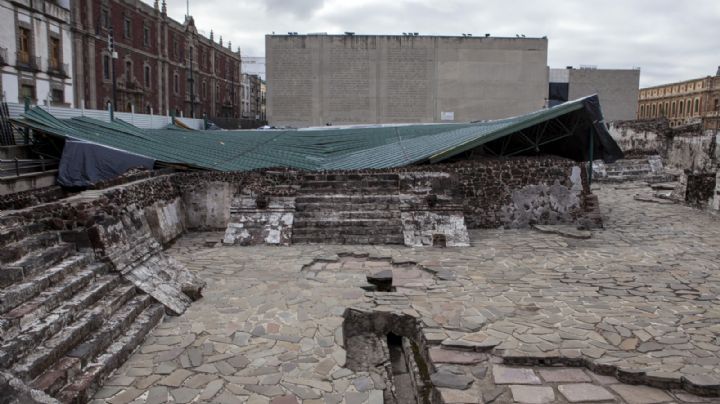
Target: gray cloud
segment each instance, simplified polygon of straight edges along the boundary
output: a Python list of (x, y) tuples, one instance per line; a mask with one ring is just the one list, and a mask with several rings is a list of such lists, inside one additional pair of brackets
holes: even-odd
[[(531, 1), (477, 0), (349, 0), (204, 0), (196, 3), (191, 1), (191, 10), (198, 28), (207, 32), (212, 29), (225, 40), (241, 46), (244, 55), (264, 56), (264, 35), (273, 32), (322, 32), (337, 33), (353, 31), (359, 34), (396, 34), (409, 31), (427, 34), (458, 35), (463, 32), (477, 35), (512, 36), (519, 34), (549, 37), (548, 64), (552, 67), (595, 65), (601, 68), (641, 68), (641, 85), (646, 86), (714, 74), (720, 62), (720, 23), (720, 2), (716, 0), (695, 0), (691, 2), (680, 2), (676, 0), (606, 0), (600, 3), (562, 0)], [(181, 21), (185, 11), (185, 2), (170, 2), (169, 15)]]
[(323, 6), (325, 0), (267, 0), (266, 2), (267, 10), (270, 15), (275, 15), (290, 14), (300, 18), (305, 18), (311, 15)]

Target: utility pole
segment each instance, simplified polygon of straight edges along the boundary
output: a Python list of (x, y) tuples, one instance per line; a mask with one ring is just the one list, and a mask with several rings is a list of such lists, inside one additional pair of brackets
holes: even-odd
[(110, 68), (112, 83), (112, 102), (110, 114), (113, 121), (114, 117), (114, 111), (116, 110), (117, 100), (117, 84), (115, 70), (115, 61), (118, 57), (117, 53), (114, 46), (114, 33), (112, 27), (108, 34), (108, 50), (110, 54)]
[(195, 96), (194, 91), (194, 86), (193, 63), (193, 47), (191, 46), (189, 50), (190, 54), (189, 57), (190, 61), (189, 66), (190, 72), (189, 76), (190, 90), (190, 117), (194, 119), (195, 118), (194, 109), (194, 100)]

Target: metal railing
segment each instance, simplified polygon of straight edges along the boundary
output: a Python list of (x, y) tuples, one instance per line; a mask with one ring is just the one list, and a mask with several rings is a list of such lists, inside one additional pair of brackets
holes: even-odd
[(57, 169), (59, 165), (59, 160), (40, 157), (39, 159), (20, 159), (4, 160), (0, 159), (0, 177), (18, 177), (22, 175), (43, 172)]
[(39, 56), (33, 56), (26, 52), (17, 51), (16, 56), (16, 62), (17, 66), (21, 68), (25, 68), (35, 70), (40, 70), (41, 60)]
[(54, 61), (50, 60), (49, 63), (48, 67), (48, 71), (52, 73), (56, 73), (62, 75), (66, 77), (69, 77), (68, 73), (69, 71), (69, 64), (63, 64), (56, 61)]

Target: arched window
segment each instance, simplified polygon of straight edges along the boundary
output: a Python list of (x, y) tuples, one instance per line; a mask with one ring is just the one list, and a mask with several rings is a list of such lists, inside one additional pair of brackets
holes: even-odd
[(691, 101), (689, 99), (686, 101), (686, 105), (685, 112), (686, 116), (690, 116), (691, 114)]
[(671, 104), (671, 111), (670, 115), (673, 117), (675, 116), (676, 108), (676, 103), (673, 101)]
[(176, 73), (174, 73), (173, 80), (173, 84), (174, 92), (176, 95), (179, 94), (180, 91), (179, 86), (179, 75)]
[(656, 117), (657, 109), (657, 108), (656, 104), (653, 104), (652, 107), (652, 113), (651, 117)]
[(640, 108), (640, 118), (644, 118), (644, 109), (645, 109), (644, 105), (641, 105)]
[(678, 109), (679, 107), (678, 114), (680, 116), (682, 116), (684, 113), (684, 102), (682, 101), (681, 100), (678, 104)]
[(694, 104), (694, 114), (699, 114), (700, 108), (700, 102), (698, 98), (696, 98)]
[(720, 100), (719, 98), (715, 98), (714, 101), (714, 106), (713, 108), (715, 112), (720, 111)]

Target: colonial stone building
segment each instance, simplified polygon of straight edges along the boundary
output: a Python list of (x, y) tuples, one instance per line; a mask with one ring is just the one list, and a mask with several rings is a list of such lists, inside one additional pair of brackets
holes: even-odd
[(262, 81), (258, 75), (252, 74), (248, 74), (242, 73), (242, 118), (250, 120), (261, 120), (261, 103), (262, 105), (261, 89)]
[[(116, 84), (116, 108), (120, 111), (131, 111), (201, 117), (240, 117), (241, 60), (239, 51), (233, 51), (230, 43), (224, 46), (222, 38), (216, 43), (212, 31), (209, 39), (198, 33), (192, 17), (187, 16), (182, 24), (167, 16), (165, 0), (161, 4), (156, 0), (152, 6), (137, 0), (73, 0), (72, 17), (75, 33), (74, 39), (76, 90), (75, 100), (78, 105), (84, 105), (88, 108), (104, 108), (112, 101), (113, 65)], [(108, 38), (112, 32), (117, 59), (113, 59), (108, 47)]]
[(73, 82), (71, 74), (73, 68), (69, 0), (51, 1), (47, 0), (23, 1), (12, 1), (0, 0), (0, 91), (3, 95), (4, 100), (11, 102), (22, 102), (28, 98), (31, 103), (72, 106), (73, 102)]
[(672, 127), (693, 123), (703, 122), (705, 127), (718, 128), (720, 120), (720, 66), (716, 75), (712, 76), (667, 84), (641, 89), (639, 97), (638, 119), (647, 119), (663, 117), (668, 118)]

